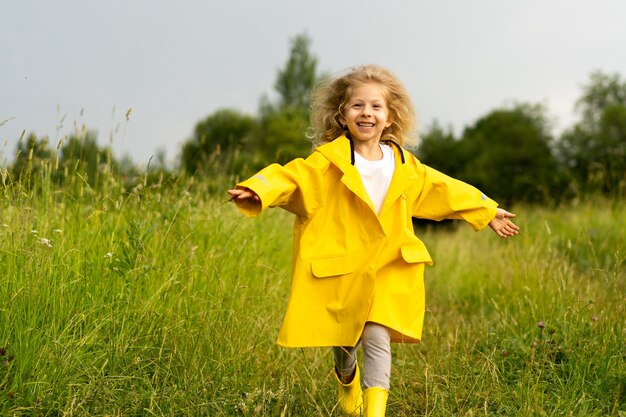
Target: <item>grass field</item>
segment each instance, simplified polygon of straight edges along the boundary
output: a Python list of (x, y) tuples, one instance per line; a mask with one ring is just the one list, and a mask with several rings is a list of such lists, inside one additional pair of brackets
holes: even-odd
[[(0, 415), (85, 416), (337, 416), (331, 354), (327, 349), (283, 349), (274, 344), (289, 291), (291, 216), (279, 210), (270, 210), (257, 219), (244, 219), (226, 199), (226, 184), (181, 180), (166, 187), (137, 185), (129, 194), (112, 178), (97, 193), (77, 177), (60, 187), (34, 181), (29, 189), (3, 178), (0, 193)], [(624, 273), (626, 217), (623, 202), (591, 199), (553, 208), (513, 207), (523, 232), (515, 239), (501, 240), (490, 231), (475, 233), (466, 225), (417, 231), (431, 249), (436, 265), (426, 271), (428, 309), (422, 345), (393, 345), (392, 387), (388, 407), (388, 416), (626, 416), (626, 278)]]

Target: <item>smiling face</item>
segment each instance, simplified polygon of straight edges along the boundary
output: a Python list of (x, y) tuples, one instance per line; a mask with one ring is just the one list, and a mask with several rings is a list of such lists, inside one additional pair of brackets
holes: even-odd
[(383, 89), (378, 83), (367, 83), (353, 88), (349, 99), (346, 105), (341, 122), (346, 125), (349, 130), (353, 140), (363, 143), (372, 141), (378, 143), (380, 140), (384, 129), (391, 125), (388, 107), (383, 93)]

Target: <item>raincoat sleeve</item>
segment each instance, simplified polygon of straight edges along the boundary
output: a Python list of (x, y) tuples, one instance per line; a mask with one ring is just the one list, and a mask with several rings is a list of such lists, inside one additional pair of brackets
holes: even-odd
[(423, 189), (413, 206), (413, 216), (437, 221), (445, 219), (461, 219), (467, 221), (476, 232), (486, 227), (496, 214), (498, 204), (476, 188), (459, 180), (453, 178), (425, 165), (421, 165), (420, 174), (423, 180)]
[(250, 206), (242, 204), (236, 204), (246, 217), (252, 217), (269, 207), (281, 207), (301, 217), (308, 217), (318, 205), (321, 185), (320, 178), (321, 173), (319, 164), (315, 157), (311, 156), (305, 160), (301, 158), (296, 159), (283, 166), (276, 164), (270, 165), (248, 179), (238, 184), (237, 187), (249, 188), (259, 196), (261, 203), (254, 206)]

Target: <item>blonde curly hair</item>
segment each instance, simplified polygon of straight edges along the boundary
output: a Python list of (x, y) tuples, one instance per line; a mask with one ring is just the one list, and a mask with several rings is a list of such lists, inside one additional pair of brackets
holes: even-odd
[(331, 141), (347, 132), (340, 121), (344, 116), (344, 111), (353, 89), (364, 84), (375, 83), (383, 87), (383, 92), (389, 112), (389, 116), (392, 122), (391, 126), (384, 131), (381, 140), (392, 140), (403, 146), (416, 146), (418, 141), (417, 128), (418, 122), (412, 102), (405, 88), (395, 75), (387, 69), (376, 65), (365, 65), (353, 68), (344, 74), (329, 78), (321, 82), (312, 90), (311, 97), (310, 128), (307, 136), (312, 140), (314, 148)]

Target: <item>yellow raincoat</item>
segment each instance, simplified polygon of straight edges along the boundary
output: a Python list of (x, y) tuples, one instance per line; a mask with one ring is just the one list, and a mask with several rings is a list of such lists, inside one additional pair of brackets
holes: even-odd
[(320, 346), (354, 346), (360, 338), (365, 323), (370, 320), (390, 328), (393, 341), (416, 342), (421, 338), (425, 307), (423, 273), (425, 264), (433, 264), (424, 244), (413, 234), (412, 217), (440, 220), (445, 219), (462, 219), (470, 223), (475, 230), (483, 229), (495, 215), (497, 204), (472, 186), (447, 176), (422, 164), (411, 154), (392, 142), (396, 163), (392, 180), (379, 215), (375, 210), (353, 163), (353, 151), (350, 140), (342, 136), (331, 142), (320, 146), (306, 159), (296, 159), (283, 166), (272, 164), (236, 186), (250, 188), (260, 197), (261, 207), (237, 203), (246, 216), (254, 216), (267, 207), (281, 207), (295, 214), (293, 241), (293, 263), (291, 287), (287, 309), (277, 343), (289, 347)]

